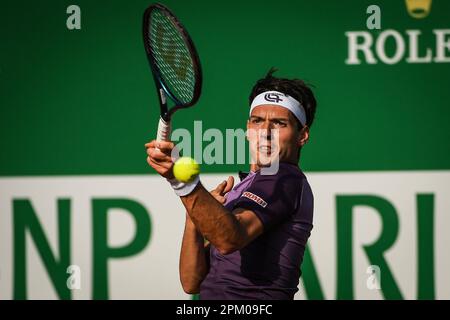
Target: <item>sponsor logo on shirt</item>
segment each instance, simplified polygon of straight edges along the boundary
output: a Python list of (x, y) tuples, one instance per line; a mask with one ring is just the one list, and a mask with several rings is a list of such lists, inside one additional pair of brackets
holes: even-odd
[(260, 197), (250, 192), (247, 191), (242, 194), (242, 197), (245, 197), (255, 202), (264, 208), (267, 206), (267, 202), (265, 201)]

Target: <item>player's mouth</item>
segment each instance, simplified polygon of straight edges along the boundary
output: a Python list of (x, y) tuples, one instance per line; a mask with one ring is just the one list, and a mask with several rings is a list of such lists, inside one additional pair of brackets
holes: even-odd
[(272, 148), (270, 147), (272, 146), (259, 146), (258, 150), (261, 152), (270, 153)]
[(258, 147), (258, 151), (261, 155), (270, 156), (275, 152), (276, 152), (276, 148), (274, 146), (268, 145), (261, 145)]

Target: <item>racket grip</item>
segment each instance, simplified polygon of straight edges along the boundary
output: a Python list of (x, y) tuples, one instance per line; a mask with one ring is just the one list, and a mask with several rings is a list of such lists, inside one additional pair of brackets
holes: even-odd
[(170, 125), (170, 121), (166, 122), (164, 119), (160, 118), (158, 126), (157, 136), (156, 140), (159, 141), (169, 141), (171, 130)]

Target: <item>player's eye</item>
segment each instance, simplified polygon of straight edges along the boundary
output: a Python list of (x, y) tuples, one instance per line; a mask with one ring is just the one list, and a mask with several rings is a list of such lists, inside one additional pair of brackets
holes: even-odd
[(261, 123), (262, 119), (260, 118), (252, 118), (251, 121), (251, 123), (255, 124), (260, 123)]
[(287, 125), (286, 122), (279, 120), (274, 120), (273, 122), (276, 126), (285, 127)]

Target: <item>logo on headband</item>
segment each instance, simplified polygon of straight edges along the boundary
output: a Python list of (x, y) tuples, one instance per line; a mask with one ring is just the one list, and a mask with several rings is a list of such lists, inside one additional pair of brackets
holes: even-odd
[(284, 100), (281, 98), (282, 94), (274, 93), (266, 93), (264, 97), (266, 101), (278, 103)]

